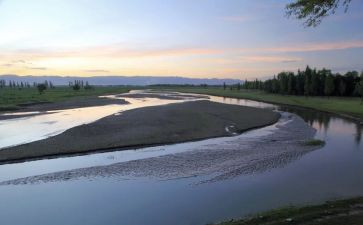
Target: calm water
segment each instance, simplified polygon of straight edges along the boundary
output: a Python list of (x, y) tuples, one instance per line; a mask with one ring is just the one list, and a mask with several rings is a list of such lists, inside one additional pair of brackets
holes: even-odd
[[(90, 123), (107, 116), (114, 114), (118, 114), (124, 111), (149, 106), (156, 106), (186, 101), (197, 100), (194, 98), (190, 98), (181, 100), (169, 99), (147, 98), (129, 98), (126, 96), (122, 97), (110, 96), (103, 96), (101, 97), (118, 98), (124, 99), (130, 104), (116, 104), (101, 106), (78, 108), (72, 109), (48, 111), (45, 113), (36, 112), (16, 113), (6, 113), (3, 115), (31, 115), (33, 116), (4, 120), (0, 120), (0, 149), (7, 147), (31, 142), (44, 139), (61, 133), (70, 128), (84, 124)], [(130, 93), (137, 93), (141, 91), (133, 91)], [(21, 132), (18, 131), (21, 126)]]
[[(192, 224), (199, 225), (244, 216), (251, 213), (292, 204), (316, 203), (331, 199), (363, 195), (363, 147), (361, 143), (362, 127), (348, 120), (325, 113), (286, 107), (280, 107), (269, 104), (227, 98), (211, 97), (213, 101), (275, 109), (285, 111), (294, 112), (302, 117), (317, 130), (316, 137), (326, 141), (326, 145), (322, 148), (307, 154), (282, 168), (274, 169), (266, 172), (243, 176), (218, 182), (199, 185), (191, 185), (204, 178), (198, 177), (162, 181), (149, 178), (99, 177), (62, 182), (12, 186), (0, 186), (0, 212), (1, 224), (17, 225), (34, 224), (96, 224), (165, 225), (176, 224), (187, 225)], [(195, 142), (149, 148), (136, 151), (117, 152), (50, 160), (45, 160), (0, 166), (0, 180), (5, 180), (63, 170), (98, 165), (106, 165), (116, 162), (185, 151), (191, 145), (214, 144), (227, 138), (218, 138), (199, 142)], [(244, 134), (254, 136), (273, 131), (274, 127), (270, 126)]]

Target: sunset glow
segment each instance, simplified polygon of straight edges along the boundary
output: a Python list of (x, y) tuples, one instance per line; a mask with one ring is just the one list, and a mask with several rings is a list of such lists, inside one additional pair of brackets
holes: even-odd
[[(3, 0), (0, 4), (0, 74), (37, 75), (77, 75), (84, 76), (107, 75), (150, 75), (169, 76), (237, 78), (241, 79), (270, 76), (282, 70), (296, 70), (307, 65), (331, 68), (337, 72), (344, 72), (348, 70), (362, 70), (363, 36), (361, 27), (363, 4), (358, 1), (353, 1), (348, 15), (340, 12), (326, 19), (322, 25), (316, 28), (305, 28), (297, 21), (284, 18), (284, 6), (289, 1), (232, 1), (227, 5), (222, 1), (145, 1), (85, 1), (56, 0), (48, 1)], [(339, 24), (340, 30), (335, 29)]]

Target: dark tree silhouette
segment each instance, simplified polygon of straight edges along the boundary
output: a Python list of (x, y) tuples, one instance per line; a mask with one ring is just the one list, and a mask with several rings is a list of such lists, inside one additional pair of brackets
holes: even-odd
[(323, 18), (330, 15), (335, 13), (337, 8), (341, 7), (341, 6), (345, 8), (345, 13), (347, 10), (351, 0), (294, 0), (294, 2), (286, 5), (286, 14), (288, 17), (292, 17), (296, 18), (300, 20), (304, 20), (304, 26), (309, 27), (315, 27), (320, 24)]
[(39, 92), (39, 94), (42, 94), (47, 88), (47, 87), (43, 82), (42, 84), (38, 84), (37, 87), (37, 88)]
[(330, 96), (334, 91), (335, 87), (334, 83), (334, 79), (332, 75), (328, 75), (326, 79), (325, 80), (325, 87), (324, 91), (325, 95)]
[(362, 71), (361, 79), (359, 83), (357, 83), (356, 87), (356, 91), (361, 98), (361, 105), (363, 102), (363, 73)]

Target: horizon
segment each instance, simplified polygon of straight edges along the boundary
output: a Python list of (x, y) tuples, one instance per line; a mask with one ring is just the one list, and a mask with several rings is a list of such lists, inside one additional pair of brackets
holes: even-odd
[(358, 1), (352, 1), (347, 14), (338, 9), (336, 14), (326, 18), (320, 26), (313, 28), (304, 28), (299, 20), (285, 18), (285, 6), (289, 1), (268, 1), (264, 2), (230, 1), (228, 5), (220, 1), (181, 2), (173, 1), (166, 3), (159, 1), (125, 1), (121, 2), (110, 0), (101, 2), (93, 1), (54, 1), (45, 3), (41, 1), (2, 0), (0, 4), (0, 49), (1, 53), (0, 64), (0, 74), (12, 74), (22, 76), (79, 76), (83, 77), (104, 76), (166, 76), (208, 79), (264, 79), (282, 71), (296, 71), (309, 65), (313, 68), (327, 68), (336, 73), (344, 73), (351, 70), (362, 71), (363, 67), (360, 57), (363, 53), (363, 31), (359, 28), (362, 17), (363, 3)]

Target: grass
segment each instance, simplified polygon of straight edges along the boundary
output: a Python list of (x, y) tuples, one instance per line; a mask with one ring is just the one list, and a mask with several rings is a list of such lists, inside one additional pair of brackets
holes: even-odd
[(291, 207), (274, 210), (259, 214), (249, 218), (238, 220), (232, 220), (227, 222), (223, 222), (218, 225), (265, 225), (289, 224), (320, 225), (339, 225), (337, 224), (351, 225), (362, 224), (363, 218), (363, 197), (343, 200), (332, 201), (319, 205), (300, 207)]
[(290, 105), (309, 108), (327, 112), (336, 113), (342, 115), (356, 118), (363, 121), (363, 106), (359, 97), (315, 97), (293, 96), (282, 95), (266, 93), (266, 92), (251, 90), (223, 90), (223, 88), (213, 87), (206, 88), (180, 87), (168, 87), (169, 90), (191, 93), (205, 94), (224, 97), (240, 98), (247, 99), (272, 103)]
[(312, 146), (318, 146), (323, 145), (326, 143), (322, 140), (316, 139), (310, 139), (312, 140), (308, 140), (303, 143), (303, 145)]
[[(223, 88), (213, 87), (204, 88), (196, 87), (184, 87), (172, 86), (170, 87), (151, 87), (158, 89), (165, 89), (189, 93), (195, 93), (226, 97), (241, 98), (279, 104), (283, 104), (304, 107), (338, 114), (356, 118), (363, 120), (363, 105), (360, 104), (360, 99), (356, 97), (314, 97), (292, 96), (271, 94), (259, 91), (233, 90), (223, 90)], [(4, 88), (0, 89), (0, 110), (10, 110), (19, 108), (19, 104), (29, 103), (50, 102), (64, 101), (69, 98), (92, 96), (115, 93), (125, 93), (133, 87), (117, 86), (111, 86), (105, 87), (99, 86), (92, 90), (83, 90), (75, 91), (67, 87), (58, 87), (54, 89), (47, 89), (41, 96), (35, 88), (25, 88), (20, 90), (16, 89)]]
[(78, 97), (79, 98), (90, 96), (95, 96), (116, 93), (123, 93), (129, 91), (131, 87), (119, 86), (110, 86), (106, 87), (98, 86), (91, 90), (86, 90), (82, 89), (78, 91), (75, 91), (68, 87), (64, 86), (62, 87), (57, 87), (54, 89), (47, 89), (43, 94), (39, 94), (38, 90), (35, 88), (25, 88), (21, 89), (5, 88), (0, 88), (0, 110), (14, 110), (18, 109), (21, 104), (35, 103), (48, 102), (56, 102)]

